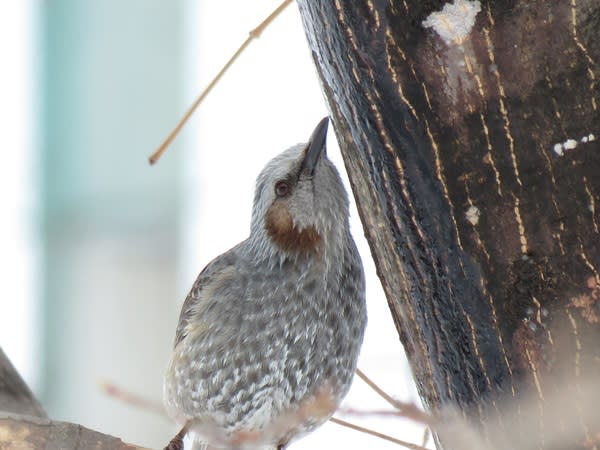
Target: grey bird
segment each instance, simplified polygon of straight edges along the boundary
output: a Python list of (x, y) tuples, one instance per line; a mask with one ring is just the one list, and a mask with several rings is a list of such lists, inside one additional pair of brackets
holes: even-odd
[(249, 237), (208, 264), (198, 277), (182, 307), (171, 360), (165, 376), (164, 401), (169, 415), (183, 427), (166, 449), (182, 449), (182, 439), (189, 432), (193, 433), (205, 449), (284, 449), (293, 440), (315, 429), (330, 418), (348, 391), (354, 374), (366, 324), (365, 285), (362, 262), (350, 232), (348, 197), (337, 170), (325, 154), (328, 118), (324, 118), (317, 126), (307, 144), (299, 144), (281, 153), (268, 163), (257, 178)]

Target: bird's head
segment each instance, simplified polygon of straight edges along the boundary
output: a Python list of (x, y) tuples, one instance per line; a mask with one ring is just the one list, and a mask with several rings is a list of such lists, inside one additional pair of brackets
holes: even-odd
[(307, 144), (299, 144), (281, 153), (268, 163), (257, 178), (252, 217), (251, 236), (273, 244), (275, 249), (288, 253), (305, 254), (320, 253), (324, 245), (329, 245), (331, 241), (338, 242), (342, 245), (343, 235), (348, 229), (348, 197), (338, 172), (326, 155), (326, 138), (329, 119), (324, 117), (316, 127)]

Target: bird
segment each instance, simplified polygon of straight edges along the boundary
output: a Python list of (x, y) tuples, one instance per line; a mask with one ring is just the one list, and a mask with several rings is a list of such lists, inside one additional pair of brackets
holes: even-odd
[(257, 177), (252, 211), (249, 237), (210, 262), (199, 274), (183, 304), (175, 334), (174, 349), (165, 376), (163, 393), (165, 408), (182, 429), (164, 449), (181, 450), (185, 435), (192, 432), (194, 449), (283, 450), (293, 441), (313, 431), (331, 417), (350, 389), (367, 323), (364, 269), (350, 229), (348, 196), (338, 171), (326, 155), (326, 140), (329, 118), (325, 117), (317, 125), (307, 143), (293, 146), (271, 159)]

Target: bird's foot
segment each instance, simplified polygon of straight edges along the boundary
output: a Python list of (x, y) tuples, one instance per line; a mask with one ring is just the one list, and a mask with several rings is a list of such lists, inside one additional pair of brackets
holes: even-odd
[(174, 436), (167, 446), (163, 449), (166, 450), (183, 450), (184, 448), (183, 440), (185, 436), (187, 433), (187, 427), (183, 427), (176, 436)]

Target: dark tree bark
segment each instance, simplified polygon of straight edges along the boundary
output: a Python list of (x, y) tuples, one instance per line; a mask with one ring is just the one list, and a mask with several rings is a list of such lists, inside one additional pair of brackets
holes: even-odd
[(48, 419), (46, 413), (0, 348), (0, 449), (5, 450), (42, 449), (55, 450), (144, 450), (144, 448), (123, 443), (120, 439), (91, 430), (76, 424), (56, 421)]
[[(363, 225), (401, 340), (408, 355), (422, 400), (433, 413), (448, 405), (456, 406), (478, 427), (508, 398), (513, 403), (530, 391), (538, 407), (530, 431), (536, 438), (536, 448), (552, 448), (543, 438), (554, 424), (544, 422), (545, 401), (557, 390), (569, 392), (572, 398), (584, 397), (583, 381), (600, 379), (600, 0), (425, 1), (421, 0), (361, 1), (297, 0), (331, 114)], [(569, 448), (598, 448), (599, 417), (582, 417)]]
[(33, 416), (42, 418), (46, 418), (47, 414), (39, 403), (34, 397), (32, 393), (6, 356), (0, 347), (0, 411)]

